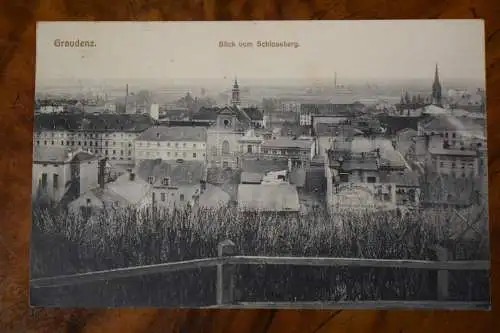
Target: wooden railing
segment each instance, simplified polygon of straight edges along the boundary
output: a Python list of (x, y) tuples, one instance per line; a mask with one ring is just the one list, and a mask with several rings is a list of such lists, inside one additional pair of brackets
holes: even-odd
[[(140, 266), (61, 276), (32, 279), (30, 283), (32, 288), (48, 288), (82, 284), (145, 275), (211, 267), (217, 267), (216, 294), (216, 305), (208, 308), (423, 308), (442, 309), (476, 308), (489, 309), (489, 302), (459, 302), (449, 301), (449, 271), (457, 270), (462, 271), (489, 270), (489, 261), (448, 261), (448, 249), (436, 247), (438, 261), (415, 260), (377, 259), (318, 257), (278, 257), (256, 256), (238, 256), (235, 244), (228, 239), (218, 244), (218, 257), (144, 266)], [(236, 265), (287, 265), (302, 266), (392, 268), (437, 270), (437, 301), (374, 301), (338, 302), (296, 302), (290, 303), (248, 302), (235, 302), (235, 271)]]

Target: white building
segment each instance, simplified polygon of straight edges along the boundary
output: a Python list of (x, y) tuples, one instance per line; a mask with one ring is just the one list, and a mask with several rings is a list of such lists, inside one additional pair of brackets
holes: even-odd
[(65, 197), (69, 199), (73, 199), (93, 188), (98, 187), (101, 172), (98, 157), (78, 149), (71, 149), (59, 147), (35, 147), (33, 154), (32, 177), (32, 199), (48, 198), (55, 202), (59, 202)]
[(150, 109), (150, 117), (154, 120), (159, 120), (159, 104), (151, 104)]
[(60, 105), (44, 105), (43, 107), (42, 105), (38, 111), (40, 113), (46, 114), (55, 113), (60, 113), (64, 111), (64, 106)]
[(159, 209), (182, 208), (189, 204), (192, 208), (197, 204), (200, 197), (206, 188), (206, 179), (207, 175), (206, 168), (206, 164), (202, 161), (187, 161), (182, 160), (176, 161), (156, 159), (158, 160), (147, 160), (140, 163), (134, 171), (137, 178), (147, 182), (151, 185), (151, 202)]
[(238, 208), (242, 211), (255, 211), (263, 213), (281, 213), (285, 212), (290, 213), (298, 213), (300, 210), (300, 206), (298, 194), (296, 187), (293, 185), (285, 183), (279, 183), (277, 184), (240, 184), (238, 187), (237, 202), (238, 200)]
[(93, 115), (91, 114), (40, 114), (35, 117), (34, 124), (33, 143), (34, 147), (55, 147), (78, 148), (101, 157), (105, 157), (113, 163), (119, 164), (130, 165), (134, 164), (134, 142), (138, 135), (154, 124), (152, 120), (148, 115), (130, 115), (108, 114)]
[(146, 160), (162, 159), (165, 160), (176, 160), (180, 159), (188, 161), (205, 161), (207, 157), (207, 130), (203, 127), (192, 127), (182, 126), (178, 127), (154, 126), (143, 132), (135, 141), (135, 156), (136, 164)]

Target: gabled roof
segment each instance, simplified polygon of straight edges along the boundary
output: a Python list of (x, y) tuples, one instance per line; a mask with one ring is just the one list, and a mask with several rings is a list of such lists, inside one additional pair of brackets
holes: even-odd
[(113, 132), (121, 131), (126, 132), (142, 132), (151, 126), (154, 122), (152, 118), (147, 115), (137, 114), (98, 114), (100, 115), (78, 113), (62, 114), (52, 114), (37, 114), (34, 119), (34, 131), (90, 131)]
[(243, 108), (243, 111), (249, 116), (252, 121), (258, 121), (263, 120), (263, 112), (257, 108), (253, 107), (249, 108)]
[(288, 162), (282, 159), (278, 160), (274, 160), (260, 159), (261, 160), (253, 159), (241, 159), (241, 167), (244, 173), (245, 172), (263, 174), (274, 171), (288, 170)]
[(180, 162), (172, 161), (164, 161), (160, 159), (154, 160), (146, 160), (141, 162), (136, 169), (137, 177), (147, 182), (149, 181), (149, 177), (153, 177), (153, 186), (163, 186), (162, 182), (164, 178), (169, 178), (168, 186), (172, 186), (193, 185), (198, 184), (202, 181), (206, 180), (206, 172), (204, 163), (199, 161), (185, 161)]

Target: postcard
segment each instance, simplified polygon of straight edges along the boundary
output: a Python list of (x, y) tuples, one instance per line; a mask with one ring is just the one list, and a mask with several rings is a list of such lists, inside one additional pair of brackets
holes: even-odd
[(30, 305), (41, 307), (285, 308), (316, 309), (366, 308), (490, 309), (490, 302), (484, 24), (482, 20), (389, 20), (377, 21), (117, 22), (39, 22), (37, 28), (32, 177), (32, 228), (30, 258)]

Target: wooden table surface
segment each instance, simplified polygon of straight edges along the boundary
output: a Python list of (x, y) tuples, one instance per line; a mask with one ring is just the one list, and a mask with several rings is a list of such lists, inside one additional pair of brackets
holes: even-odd
[[(0, 138), (1, 152), (0, 179), (0, 332), (143, 332), (252, 332), (385, 332), (488, 332), (500, 326), (500, 314), (497, 307), (500, 296), (499, 274), (500, 226), (497, 220), (500, 216), (500, 175), (498, 177), (500, 145), (500, 5), (497, 0), (317, 0), (313, 1), (299, 0), (131, 0), (124, 2), (113, 0), (40, 0), (0, 0)], [(438, 311), (299, 311), (249, 310), (203, 311), (139, 309), (83, 310), (31, 310), (28, 306), (28, 246), (30, 226), (30, 204), (33, 103), (35, 63), (35, 21), (40, 20), (218, 20), (241, 19), (374, 19), (411, 18), (484, 18), (486, 22), (487, 91), (491, 237), (492, 247), (492, 295), (494, 303), (492, 312)]]

